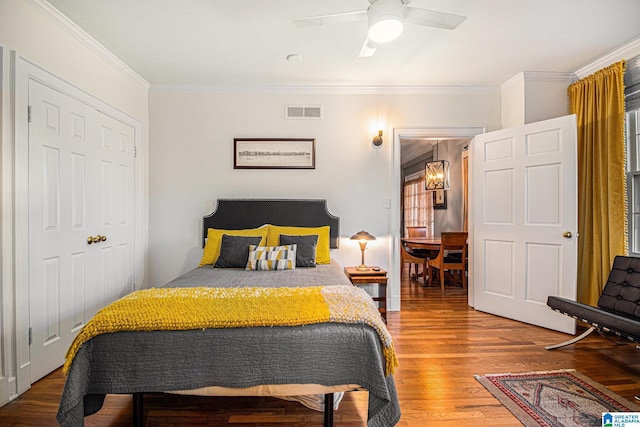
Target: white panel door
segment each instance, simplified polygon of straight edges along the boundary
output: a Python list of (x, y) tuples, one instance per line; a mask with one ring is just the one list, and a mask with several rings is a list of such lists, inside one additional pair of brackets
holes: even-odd
[(575, 333), (575, 321), (551, 310), (545, 303), (549, 294), (576, 299), (577, 249), (577, 136), (575, 115), (558, 118), (476, 136), (472, 145), (473, 149), (474, 210), (473, 265), (474, 308), (483, 311), (520, 321), (568, 333)]
[[(29, 104), (31, 108), (31, 120), (29, 124), (29, 291), (31, 343), (30, 348), (31, 378), (33, 382), (59, 367), (64, 362), (64, 354), (79, 330), (98, 309), (133, 289), (133, 161), (133, 129), (108, 117), (83, 103), (33, 80), (29, 80)], [(89, 243), (88, 238), (100, 235), (107, 239)]]
[(98, 144), (99, 164), (96, 165), (97, 185), (93, 199), (98, 210), (94, 219), (97, 233), (108, 238), (95, 246), (99, 259), (95, 276), (101, 279), (100, 287), (103, 293), (102, 301), (110, 302), (132, 292), (134, 282), (133, 245), (134, 223), (134, 132), (132, 128), (100, 112), (96, 112), (97, 128), (99, 137)]

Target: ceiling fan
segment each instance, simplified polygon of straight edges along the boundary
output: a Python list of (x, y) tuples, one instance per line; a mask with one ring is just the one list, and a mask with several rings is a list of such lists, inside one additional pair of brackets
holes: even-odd
[(368, 18), (369, 27), (366, 39), (360, 52), (360, 57), (368, 57), (373, 55), (379, 43), (385, 43), (395, 39), (402, 33), (404, 23), (420, 25), (445, 29), (454, 29), (464, 21), (467, 17), (458, 15), (411, 7), (407, 6), (412, 0), (369, 0), (370, 4), (369, 8), (365, 10), (324, 15), (299, 18), (293, 19), (293, 23), (298, 27), (305, 27), (321, 25), (354, 22)]

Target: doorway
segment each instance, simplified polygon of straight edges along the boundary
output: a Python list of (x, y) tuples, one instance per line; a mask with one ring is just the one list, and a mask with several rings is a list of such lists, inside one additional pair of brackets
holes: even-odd
[[(422, 191), (420, 204), (411, 210), (406, 202), (406, 191), (404, 191), (403, 206), (401, 234), (405, 236), (406, 226), (424, 226), (427, 230), (427, 237), (439, 236), (442, 231), (455, 231), (464, 230), (465, 195), (464, 168), (463, 155), (470, 142), (470, 138), (453, 139), (425, 136), (423, 137), (401, 138), (401, 185), (406, 190), (408, 186), (417, 191)], [(445, 160), (449, 162), (450, 178), (450, 188), (444, 192), (440, 190), (435, 193), (424, 189), (425, 163), (436, 160)], [(421, 182), (421, 188), (408, 184)]]
[[(433, 144), (440, 140), (457, 141), (457, 146), (461, 151), (462, 145), (467, 144), (477, 135), (485, 132), (484, 127), (459, 127), (443, 128), (426, 127), (422, 128), (394, 128), (391, 183), (391, 208), (390, 217), (392, 233), (392, 240), (390, 258), (390, 285), (389, 289), (390, 297), (390, 310), (400, 310), (400, 284), (401, 276), (400, 239), (403, 234), (402, 226), (401, 191), (403, 179), (402, 166), (403, 162), (402, 149), (403, 141), (426, 141), (429, 146), (426, 150), (426, 157), (430, 157)], [(441, 227), (437, 227), (438, 217), (446, 218), (446, 212), (437, 216), (434, 211), (434, 234), (438, 235), (447, 224), (444, 219), (440, 221)], [(460, 201), (460, 205), (456, 208), (462, 213), (462, 206)], [(462, 227), (462, 215), (460, 215), (460, 227)], [(438, 154), (444, 153), (441, 150)]]

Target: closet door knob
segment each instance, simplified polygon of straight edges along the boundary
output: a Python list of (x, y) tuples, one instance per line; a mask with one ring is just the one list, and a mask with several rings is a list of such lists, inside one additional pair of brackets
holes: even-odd
[(89, 244), (103, 242), (107, 240), (107, 237), (102, 235), (97, 235), (95, 236), (89, 236), (87, 239), (87, 243)]

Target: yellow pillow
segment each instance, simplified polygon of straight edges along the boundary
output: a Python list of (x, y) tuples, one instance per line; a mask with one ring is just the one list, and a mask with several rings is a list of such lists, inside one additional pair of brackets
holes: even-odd
[(304, 227), (284, 226), (270, 225), (267, 241), (267, 246), (277, 246), (280, 244), (279, 239), (280, 234), (289, 235), (318, 235), (318, 243), (316, 249), (316, 264), (330, 264), (330, 226), (314, 227)]
[(265, 244), (269, 230), (269, 226), (263, 226), (258, 228), (252, 229), (230, 230), (209, 228), (207, 232), (207, 239), (200, 264), (200, 266), (207, 265), (215, 263), (220, 254), (221, 243), (223, 234), (235, 236), (258, 236), (262, 237), (260, 244), (261, 246), (265, 246)]

